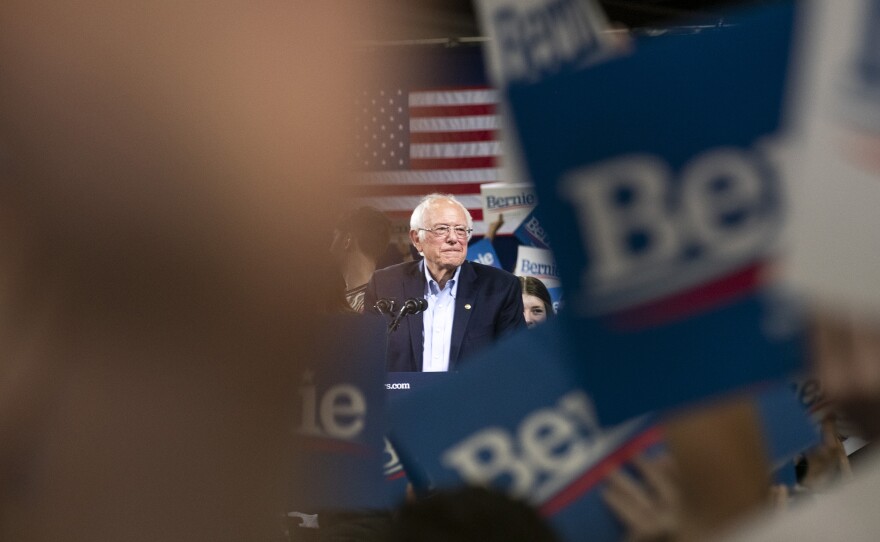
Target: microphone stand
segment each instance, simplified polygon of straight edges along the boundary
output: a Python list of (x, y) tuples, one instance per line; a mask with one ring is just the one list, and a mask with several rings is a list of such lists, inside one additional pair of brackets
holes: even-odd
[(397, 330), (403, 317), (414, 314), (417, 314), (426, 310), (428, 306), (427, 300), (420, 298), (412, 298), (405, 301), (398, 314), (393, 319), (389, 325), (388, 331), (388, 335)]
[(386, 371), (388, 362), (388, 350), (390, 346), (390, 342), (391, 334), (399, 328), (400, 323), (404, 317), (412, 314), (416, 314), (427, 309), (428, 305), (427, 300), (420, 298), (412, 298), (405, 301), (399, 311), (395, 314), (394, 309), (395, 301), (387, 299), (379, 300), (374, 308), (381, 314), (386, 314), (392, 316), (386, 335)]

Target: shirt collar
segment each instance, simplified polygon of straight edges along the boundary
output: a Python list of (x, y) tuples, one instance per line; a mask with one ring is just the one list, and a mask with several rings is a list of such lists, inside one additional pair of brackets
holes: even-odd
[[(426, 294), (438, 294), (440, 291), (439, 285), (431, 276), (424, 259), (423, 259), (421, 263), (427, 284), (426, 289)], [(448, 290), (452, 298), (455, 298), (457, 293), (458, 277), (461, 270), (461, 266), (459, 266), (452, 277), (447, 282), (445, 290)]]

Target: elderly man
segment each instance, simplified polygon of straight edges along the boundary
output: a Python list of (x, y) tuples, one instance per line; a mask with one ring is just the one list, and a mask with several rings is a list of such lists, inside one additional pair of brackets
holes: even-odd
[(398, 309), (408, 298), (427, 299), (427, 309), (421, 313), (402, 318), (400, 327), (389, 335), (386, 365), (389, 371), (417, 371), (432, 372), (456, 370), (461, 361), (505, 334), (525, 326), (520, 288), (517, 278), (502, 270), (472, 262), (466, 261), (467, 244), (472, 232), (472, 219), (466, 208), (451, 195), (432, 194), (425, 197), (413, 212), (410, 223), (410, 239), (424, 259), (392, 266), (375, 272), (367, 287), (365, 305), (372, 308), (379, 299), (393, 299)]

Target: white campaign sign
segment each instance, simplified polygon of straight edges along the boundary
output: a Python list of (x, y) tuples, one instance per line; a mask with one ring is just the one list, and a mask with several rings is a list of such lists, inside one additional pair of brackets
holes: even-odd
[(487, 183), (480, 186), (483, 211), (483, 219), (487, 227), (498, 219), (499, 215), (503, 215), (503, 224), (498, 233), (508, 234), (514, 232), (525, 217), (534, 209), (538, 202), (534, 187), (528, 183)]
[[(612, 55), (613, 43), (607, 32), (608, 23), (603, 11), (595, 0), (475, 0), (474, 3), (483, 35), (489, 36), (490, 40), (484, 47), (484, 56), (490, 80), (495, 88), (503, 91), (510, 80), (537, 79), (544, 74), (556, 72), (563, 63), (598, 61)], [(501, 164), (502, 178), (509, 183), (530, 183), (506, 101), (500, 102), (502, 142)], [(511, 229), (506, 222), (500, 233), (511, 233), (516, 226)], [(485, 223), (489, 224), (493, 221), (486, 218)]]
[(532, 276), (541, 280), (547, 288), (556, 288), (560, 286), (559, 274), (552, 251), (528, 246), (520, 245), (518, 248), (518, 252), (516, 264), (514, 272), (515, 276)]
[(608, 26), (604, 13), (594, 0), (477, 0), (475, 3), (483, 32), (491, 38), (487, 53), (487, 63), (493, 83), (499, 88), (504, 88), (509, 81), (537, 81), (545, 75), (554, 73), (566, 65), (581, 67), (602, 56), (610, 49), (608, 39), (602, 33)]
[(880, 37), (880, 7), (877, 2), (848, 0), (836, 2), (812, 2), (809, 32), (802, 32), (810, 41), (803, 40), (802, 67), (798, 81), (799, 126), (804, 131), (789, 163), (791, 184), (788, 188), (792, 206), (787, 232), (789, 251), (785, 260), (785, 276), (790, 282), (826, 304), (851, 307), (880, 317), (880, 158), (880, 84), (873, 73), (878, 69), (878, 41)]

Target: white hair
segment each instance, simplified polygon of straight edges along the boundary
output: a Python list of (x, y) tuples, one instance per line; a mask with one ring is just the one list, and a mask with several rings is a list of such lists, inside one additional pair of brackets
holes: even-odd
[(429, 225), (425, 223), (424, 218), (426, 212), (428, 208), (442, 201), (447, 201), (459, 206), (465, 215), (468, 229), (473, 229), (473, 220), (471, 215), (467, 208), (451, 194), (432, 193), (424, 196), (417, 207), (413, 211), (410, 221), (410, 230), (417, 232), (420, 241), (424, 241), (425, 231), (419, 228), (427, 229)]

